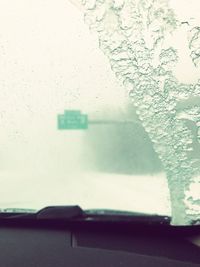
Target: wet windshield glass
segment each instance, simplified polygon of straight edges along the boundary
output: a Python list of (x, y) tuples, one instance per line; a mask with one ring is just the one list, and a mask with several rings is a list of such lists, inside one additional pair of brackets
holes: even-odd
[(78, 204), (84, 209), (114, 209), (164, 215), (172, 215), (172, 224), (190, 224), (200, 219), (200, 21), (199, 17), (200, 7), (198, 0), (187, 1), (163, 0), (85, 0), (42, 1), (22, 0), (12, 3), (4, 0), (0, 0), (0, 118), (1, 129), (0, 134), (0, 177), (1, 181), (0, 208), (30, 208), (38, 209), (48, 205), (73, 205)]

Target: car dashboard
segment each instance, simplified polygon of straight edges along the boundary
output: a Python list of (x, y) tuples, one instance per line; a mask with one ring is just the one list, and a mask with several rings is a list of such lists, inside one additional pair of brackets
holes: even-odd
[(158, 266), (167, 267), (195, 267), (200, 266), (200, 248), (187, 240), (189, 236), (197, 234), (200, 230), (199, 226), (185, 227), (175, 227), (168, 225), (161, 225), (126, 222), (117, 222), (77, 221), (73, 221), (46, 220), (42, 221), (26, 220), (2, 220), (0, 226), (0, 266), (5, 267), (62, 267), (66, 266), (75, 267), (99, 267), (97, 266), (130, 267), (136, 266), (139, 267), (160, 267)]

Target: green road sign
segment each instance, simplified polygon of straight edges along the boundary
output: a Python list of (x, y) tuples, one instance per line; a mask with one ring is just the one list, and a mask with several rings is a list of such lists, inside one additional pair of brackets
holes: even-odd
[(65, 109), (64, 114), (58, 114), (57, 119), (58, 129), (61, 130), (81, 130), (88, 129), (88, 124), (93, 125), (105, 125), (112, 124), (110, 125), (123, 124), (140, 124), (140, 122), (139, 121), (123, 120), (90, 120), (88, 119), (88, 115), (80, 113), (82, 112), (78, 110), (66, 110)]
[(57, 118), (58, 125), (58, 129), (61, 130), (79, 129), (87, 129), (88, 127), (88, 116), (85, 114), (80, 114), (82, 113), (78, 110), (66, 110), (65, 109), (64, 114), (59, 114)]

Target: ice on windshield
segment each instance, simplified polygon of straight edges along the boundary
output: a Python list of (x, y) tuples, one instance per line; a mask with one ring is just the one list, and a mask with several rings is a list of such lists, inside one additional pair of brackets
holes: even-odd
[[(112, 69), (119, 80), (127, 90), (142, 124), (152, 142), (153, 146), (163, 165), (167, 175), (172, 205), (172, 224), (189, 224), (198, 219), (200, 215), (200, 81), (200, 23), (193, 18), (195, 9), (200, 11), (200, 4), (196, 1), (186, 5), (186, 1), (150, 0), (107, 0), (102, 1), (84, 0), (83, 4), (86, 10), (85, 17), (85, 22), (89, 25), (90, 29), (98, 33), (99, 46), (109, 60)], [(181, 17), (177, 10), (182, 10)]]

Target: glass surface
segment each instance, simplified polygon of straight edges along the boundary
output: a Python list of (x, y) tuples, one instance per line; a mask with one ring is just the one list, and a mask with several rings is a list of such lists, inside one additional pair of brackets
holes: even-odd
[(164, 215), (172, 215), (172, 224), (188, 224), (197, 223), (200, 218), (200, 54), (200, 5), (198, 0), (187, 1), (147, 0), (95, 0), (86, 1), (72, 0), (54, 1), (25, 0), (13, 1), (0, 0), (0, 128), (0, 178), (1, 182), (0, 197), (0, 208), (21, 208), (38, 209), (48, 205), (79, 205), (84, 209), (104, 208)]

